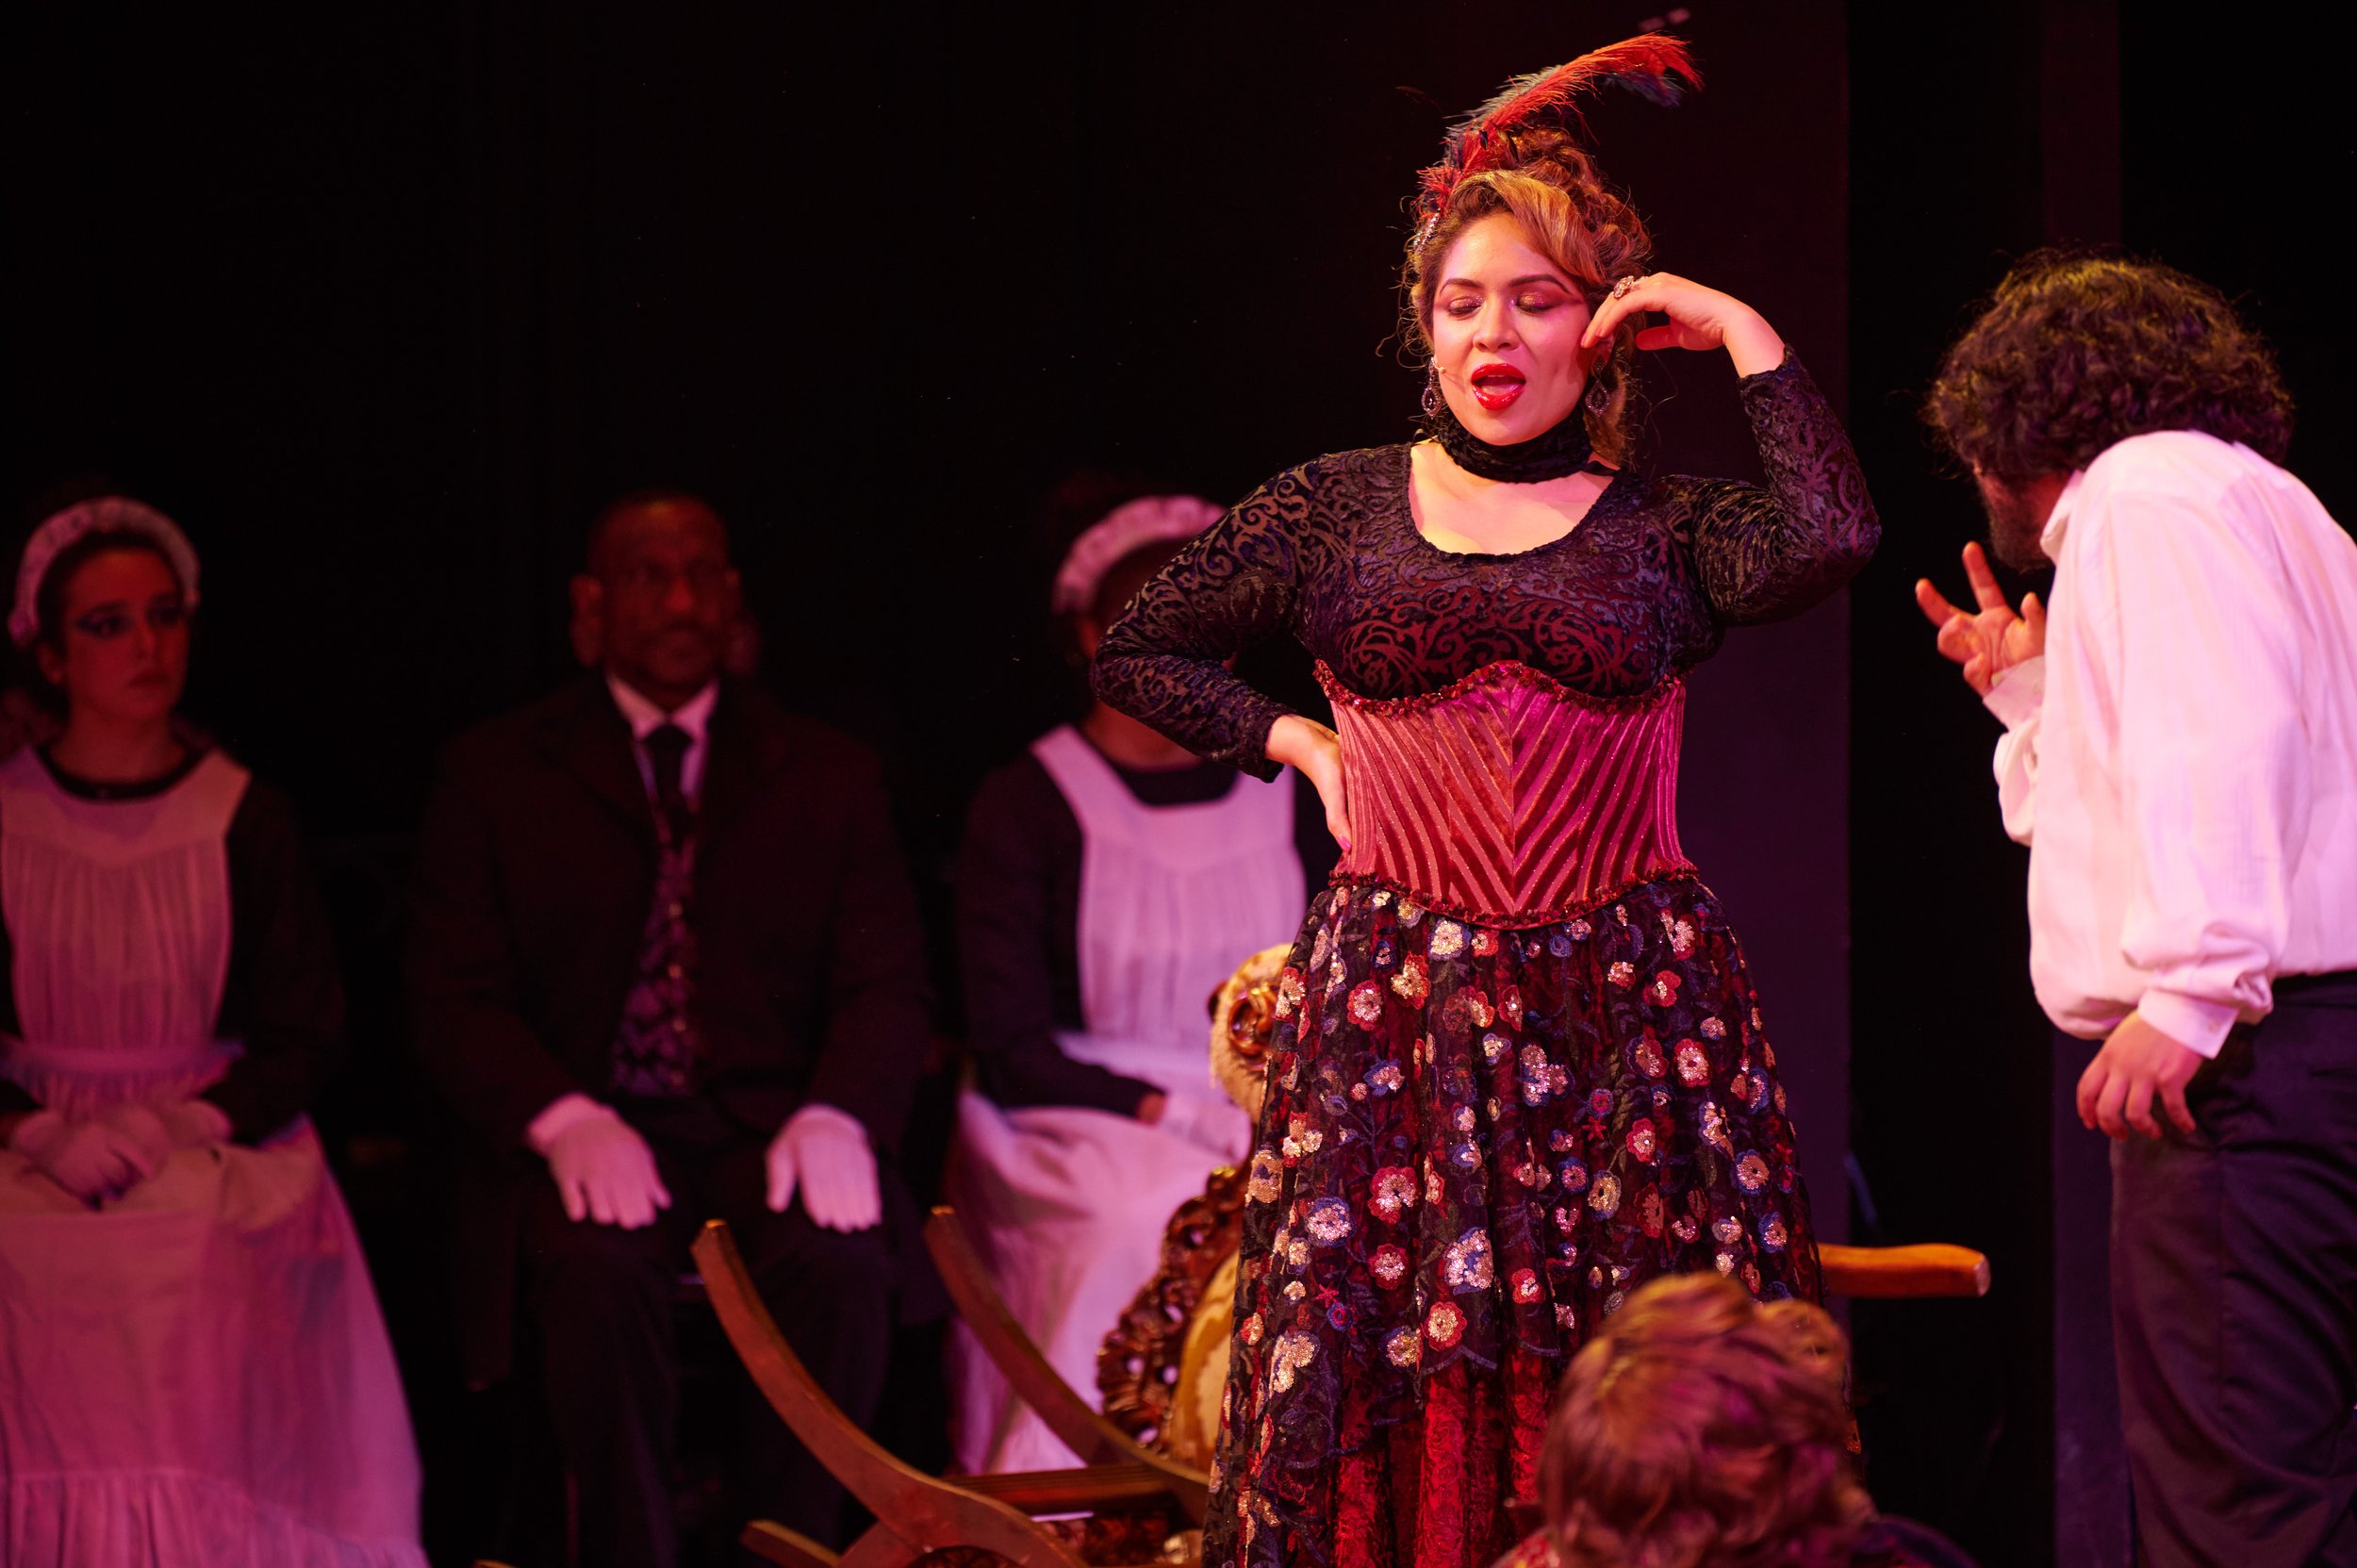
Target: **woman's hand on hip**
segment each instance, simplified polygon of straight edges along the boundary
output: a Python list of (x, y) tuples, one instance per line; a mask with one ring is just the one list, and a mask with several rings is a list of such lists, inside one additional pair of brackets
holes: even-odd
[(1272, 727), (1264, 752), (1270, 759), (1294, 767), (1310, 780), (1324, 805), (1327, 829), (1345, 854), (1350, 851), (1353, 844), (1339, 740), (1333, 730), (1297, 715), (1284, 715)]
[(1640, 350), (1727, 351), (1739, 376), (1775, 370), (1786, 356), (1784, 341), (1756, 311), (1734, 297), (1675, 274), (1656, 272), (1637, 277), (1624, 291), (1617, 289), (1598, 306), (1582, 338), (1583, 349), (1607, 344), (1614, 331), (1626, 320), (1654, 312), (1668, 318), (1666, 324), (1641, 327), (1635, 341)]

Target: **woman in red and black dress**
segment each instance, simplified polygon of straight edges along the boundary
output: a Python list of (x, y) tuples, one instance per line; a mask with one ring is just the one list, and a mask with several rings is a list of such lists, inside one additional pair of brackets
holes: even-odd
[[(1647, 236), (1575, 140), (1572, 98), (1606, 79), (1666, 99), (1692, 70), (1676, 41), (1655, 36), (1519, 81), (1452, 137), (1408, 253), (1409, 330), (1432, 357), (1426, 440), (1325, 456), (1274, 478), (1174, 560), (1103, 639), (1095, 672), (1100, 695), (1200, 754), (1267, 775), (1290, 762), (1317, 783), (1344, 858), (1310, 910), (1281, 982), (1268, 1093), (1252, 1154), (1235, 1342), (1205, 1562), (1480, 1568), (1512, 1539), (1504, 1504), (1532, 1498), (1549, 1395), (1565, 1360), (1639, 1283), (1662, 1273), (1716, 1269), (1765, 1299), (1819, 1295), (1816, 1255), (1774, 1061), (1734, 933), (1679, 848), (1673, 813), (1685, 672), (1715, 651), (1727, 628), (1793, 615), (1833, 593), (1870, 558), (1879, 528), (1848, 440), (1805, 371), (1759, 315), (1726, 294), (1644, 268)], [(1769, 480), (1765, 487), (1652, 473), (1632, 448), (1625, 419), (1636, 350), (1728, 352)], [(1339, 735), (1239, 682), (1223, 661), (1282, 632), (1317, 656)]]

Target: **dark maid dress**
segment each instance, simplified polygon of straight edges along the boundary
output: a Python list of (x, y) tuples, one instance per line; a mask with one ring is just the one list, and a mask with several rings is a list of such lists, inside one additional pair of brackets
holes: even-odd
[(1209, 1565), (1483, 1568), (1515, 1539), (1504, 1505), (1531, 1498), (1550, 1394), (1565, 1360), (1634, 1287), (1661, 1273), (1718, 1269), (1767, 1298), (1820, 1294), (1816, 1253), (1774, 1061), (1734, 933), (1679, 847), (1673, 814), (1685, 672), (1715, 652), (1727, 627), (1793, 616), (1835, 591), (1871, 556), (1879, 527), (1849, 441), (1803, 367), (1789, 360), (1740, 384), (1768, 487), (1623, 470), (1570, 535), (1514, 555), (1444, 553), (1415, 528), (1405, 444), (1327, 456), (1274, 478), (1171, 563), (1104, 638), (1095, 675), (1099, 695), (1201, 754), (1269, 776), (1263, 745), (1282, 706), (1234, 678), (1222, 661), (1279, 632), (1305, 644), (1334, 703), (1356, 843), (1310, 911), (1284, 974), (1246, 1204), (1233, 1351), (1204, 1559)]

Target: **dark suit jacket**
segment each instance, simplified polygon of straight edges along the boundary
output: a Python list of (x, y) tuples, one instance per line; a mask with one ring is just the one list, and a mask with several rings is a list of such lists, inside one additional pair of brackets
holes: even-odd
[[(480, 1140), (461, 1216), (462, 1266), (470, 1270), (470, 1369), (480, 1382), (503, 1371), (513, 1296), (515, 1182), (549, 1177), (521, 1143), (527, 1123), (560, 1095), (607, 1096), (611, 1046), (635, 969), (655, 876), (656, 831), (627, 727), (600, 675), (462, 735), (446, 752), (420, 849), (409, 968), (421, 1058)], [(876, 759), (848, 735), (785, 712), (750, 686), (725, 681), (708, 730), (691, 920), (698, 945), (697, 1004), (704, 1040), (703, 1094), (730, 1120), (766, 1138), (801, 1103), (823, 1100), (859, 1117), (880, 1153), (896, 1148), (929, 1038), (925, 968), (917, 911), (891, 830)]]

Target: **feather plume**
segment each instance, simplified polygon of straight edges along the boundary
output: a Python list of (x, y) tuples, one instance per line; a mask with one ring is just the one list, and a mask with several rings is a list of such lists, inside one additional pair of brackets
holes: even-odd
[(1513, 78), (1493, 97), (1459, 122), (1447, 135), (1442, 160), (1424, 171), (1420, 180), (1426, 226), (1442, 211), (1457, 184), (1469, 174), (1519, 164), (1519, 134), (1537, 128), (1587, 129), (1577, 107), (1583, 98), (1607, 85), (1623, 87), (1664, 107), (1677, 104), (1688, 87), (1698, 91), (1704, 83), (1684, 41), (1673, 36), (1656, 32), (1607, 45), (1559, 66)]

